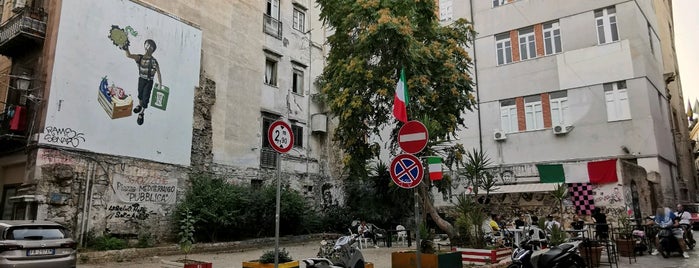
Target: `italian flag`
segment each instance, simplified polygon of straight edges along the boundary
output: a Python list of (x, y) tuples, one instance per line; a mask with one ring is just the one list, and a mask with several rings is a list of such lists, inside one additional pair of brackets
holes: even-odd
[(393, 115), (400, 121), (406, 124), (408, 120), (407, 113), (407, 105), (409, 97), (408, 94), (405, 76), (405, 73), (403, 69), (401, 69), (400, 78), (396, 86), (394, 98)]
[(586, 183), (599, 184), (614, 183), (618, 181), (617, 170), (617, 159), (611, 159), (602, 161), (584, 162), (557, 164), (546, 164), (536, 165), (539, 172), (540, 180), (543, 183)]
[(429, 174), (430, 180), (434, 181), (437, 180), (441, 180), (443, 176), (442, 169), (442, 161), (441, 157), (433, 156), (428, 156), (427, 159)]

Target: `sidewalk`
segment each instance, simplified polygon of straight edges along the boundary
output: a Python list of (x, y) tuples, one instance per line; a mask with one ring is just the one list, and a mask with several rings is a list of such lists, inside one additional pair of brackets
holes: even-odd
[[(690, 251), (690, 259), (684, 259), (678, 255), (666, 259), (661, 256), (652, 256), (647, 254), (643, 256), (638, 256), (635, 263), (629, 264), (629, 258), (624, 257), (620, 257), (618, 264), (618, 268), (643, 268), (647, 267), (660, 268), (699, 268), (699, 252), (695, 251)], [(266, 250), (274, 250), (274, 246), (270, 248), (237, 252), (206, 254), (193, 254), (188, 256), (188, 258), (202, 261), (208, 261), (213, 263), (213, 267), (218, 268), (241, 268), (243, 261), (253, 260), (259, 258)], [(95, 268), (99, 267), (108, 268), (160, 268), (160, 259), (171, 260), (183, 259), (184, 255), (177, 255), (175, 256), (155, 256), (138, 260), (125, 260), (124, 262), (84, 265), (78, 265), (78, 267), (85, 268)], [(373, 262), (375, 268), (391, 268), (391, 252), (410, 249), (405, 246), (395, 246), (391, 248), (382, 247), (380, 248), (369, 248), (361, 250), (366, 261)], [(315, 243), (304, 243), (285, 247), (294, 259), (299, 260), (315, 256), (319, 248), (319, 244)]]

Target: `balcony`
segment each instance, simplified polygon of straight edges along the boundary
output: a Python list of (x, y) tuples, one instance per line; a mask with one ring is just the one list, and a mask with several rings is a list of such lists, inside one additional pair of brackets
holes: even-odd
[(0, 152), (8, 151), (23, 147), (27, 144), (27, 133), (29, 121), (28, 110), (26, 106), (12, 105), (7, 105), (4, 111), (0, 111), (0, 148)]
[(38, 46), (42, 44), (46, 34), (46, 24), (47, 14), (41, 9), (24, 9), (4, 23), (0, 27), (0, 54), (9, 57), (16, 56), (26, 52), (28, 47)]
[(274, 18), (267, 14), (264, 14), (263, 23), (263, 28), (264, 32), (277, 38), (280, 39), (282, 38), (282, 22), (275, 18)]

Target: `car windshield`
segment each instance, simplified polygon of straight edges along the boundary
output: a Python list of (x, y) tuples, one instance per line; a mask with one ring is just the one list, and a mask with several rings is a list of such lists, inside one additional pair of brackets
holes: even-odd
[(62, 227), (56, 226), (21, 226), (17, 227), (10, 228), (6, 234), (6, 240), (43, 240), (62, 239), (67, 238), (67, 233)]

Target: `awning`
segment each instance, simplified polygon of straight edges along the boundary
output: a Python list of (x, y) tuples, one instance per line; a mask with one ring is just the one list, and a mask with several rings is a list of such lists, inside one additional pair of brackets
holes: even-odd
[[(554, 191), (558, 184), (556, 183), (536, 183), (534, 184), (527, 184), (505, 185), (499, 185), (494, 187), (498, 189), (489, 193), (491, 194), (511, 193), (532, 192), (547, 192)], [(485, 189), (480, 189), (479, 194), (485, 194)]]

